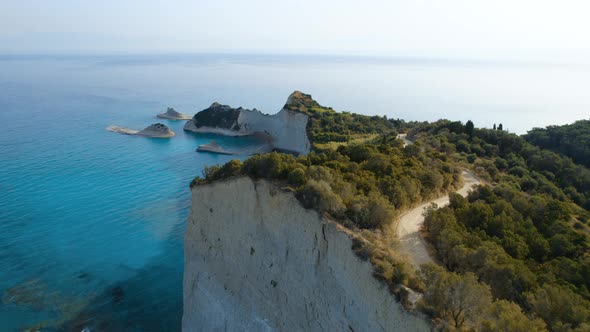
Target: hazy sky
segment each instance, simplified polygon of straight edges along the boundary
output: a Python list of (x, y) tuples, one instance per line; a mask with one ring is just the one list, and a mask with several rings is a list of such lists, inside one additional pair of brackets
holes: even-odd
[(99, 1), (64, 0), (0, 0), (0, 53), (160, 53), (193, 52), (301, 53), (360, 54), (370, 55), (519, 56), (529, 54), (590, 54), (590, 1), (496, 0), (485, 1), (471, 0), (406, 1), (388, 0), (371, 1), (327, 0), (228, 0), (206, 1), (103, 0)]

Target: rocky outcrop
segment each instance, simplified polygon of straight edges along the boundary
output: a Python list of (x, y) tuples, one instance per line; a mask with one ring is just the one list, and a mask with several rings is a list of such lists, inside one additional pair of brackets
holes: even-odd
[(351, 249), (352, 242), (347, 233), (337, 224), (320, 217), (316, 211), (303, 209), (292, 193), (280, 189), (266, 181), (254, 181), (246, 176), (209, 184), (196, 186), (192, 190), (192, 204), (185, 237), (185, 264), (183, 288), (184, 309), (182, 331), (409, 331), (430, 331), (430, 326), (427, 321), (406, 311), (390, 293), (386, 285), (374, 278), (371, 264), (358, 258)]
[(166, 125), (159, 123), (155, 123), (157, 124), (153, 124), (138, 132), (137, 135), (149, 137), (163, 137), (161, 138), (171, 137), (175, 136), (175, 133), (169, 129)]
[(218, 154), (233, 155), (251, 155), (258, 154), (267, 153), (272, 151), (272, 147), (266, 145), (262, 145), (255, 148), (251, 148), (237, 149), (228, 150), (224, 148), (215, 142), (211, 141), (208, 143), (199, 145), (196, 151), (201, 152), (209, 152)]
[(201, 152), (210, 152), (220, 154), (233, 155), (234, 153), (225, 149), (215, 142), (211, 140), (211, 142), (204, 144), (199, 145), (196, 151)]
[[(310, 143), (307, 135), (306, 128), (308, 120), (308, 115), (293, 109), (284, 108), (276, 114), (272, 115), (265, 114), (255, 109), (251, 110), (242, 108), (233, 108), (227, 105), (222, 105), (218, 103), (214, 103), (208, 108), (199, 112), (189, 121), (184, 125), (184, 130), (202, 133), (213, 133), (232, 136), (241, 136), (259, 134), (263, 134), (269, 137), (271, 146), (275, 149), (296, 154), (307, 154), (310, 150)], [(288, 100), (293, 98), (290, 96)]]
[(158, 114), (157, 117), (160, 118), (171, 120), (190, 120), (191, 116), (178, 112), (173, 108), (168, 107), (166, 112)]
[(166, 125), (160, 123), (156, 123), (151, 125), (140, 131), (118, 126), (107, 126), (106, 130), (122, 134), (128, 135), (132, 135), (148, 137), (155, 138), (169, 138), (175, 136), (175, 133), (169, 129)]

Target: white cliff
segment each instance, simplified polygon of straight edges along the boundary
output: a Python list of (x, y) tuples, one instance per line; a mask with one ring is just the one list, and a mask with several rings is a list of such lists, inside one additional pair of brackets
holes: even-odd
[(192, 190), (192, 204), (185, 237), (184, 306), (182, 331), (427, 331), (431, 328), (427, 321), (406, 311), (382, 283), (374, 278), (371, 264), (358, 258), (351, 249), (352, 241), (338, 224), (322, 219), (316, 211), (303, 209), (292, 193), (280, 189), (266, 181), (254, 181), (246, 176), (204, 185), (195, 186)]
[[(308, 115), (297, 111), (284, 108), (276, 114), (272, 115), (265, 114), (255, 109), (253, 110), (239, 108), (235, 109), (228, 106), (217, 103), (213, 103), (209, 108), (198, 113), (184, 125), (184, 130), (202, 133), (212, 133), (231, 136), (242, 136), (260, 134), (266, 135), (269, 139), (269, 144), (272, 148), (297, 154), (308, 154), (310, 150), (311, 146), (306, 130), (308, 119)], [(292, 99), (293, 93), (287, 101), (289, 103)]]

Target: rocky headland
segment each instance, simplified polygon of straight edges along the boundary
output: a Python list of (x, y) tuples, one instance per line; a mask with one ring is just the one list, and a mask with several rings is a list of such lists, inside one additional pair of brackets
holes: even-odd
[(160, 118), (171, 120), (190, 120), (192, 117), (189, 115), (184, 114), (176, 111), (174, 108), (168, 107), (166, 112), (158, 114), (157, 117)]
[(106, 130), (122, 134), (129, 135), (141, 136), (153, 138), (169, 138), (175, 136), (175, 132), (171, 131), (166, 125), (160, 123), (156, 123), (149, 126), (142, 130), (136, 130), (118, 126), (107, 126)]
[(311, 98), (311, 96), (296, 91), (289, 97), (285, 106), (277, 114), (271, 115), (265, 114), (255, 109), (233, 108), (227, 105), (214, 103), (208, 108), (199, 112), (185, 124), (184, 130), (200, 133), (212, 133), (230, 136), (265, 135), (269, 138), (269, 148), (302, 156), (309, 153), (311, 147), (306, 128), (309, 120), (309, 116), (295, 109), (291, 105), (298, 102), (302, 98)]

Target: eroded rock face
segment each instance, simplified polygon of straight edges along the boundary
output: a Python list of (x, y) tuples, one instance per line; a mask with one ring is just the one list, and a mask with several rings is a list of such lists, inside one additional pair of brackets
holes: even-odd
[(336, 224), (320, 218), (316, 212), (302, 208), (292, 193), (282, 191), (267, 181), (254, 181), (245, 176), (211, 184), (193, 187), (192, 204), (185, 237), (184, 307), (182, 329), (186, 331), (357, 331), (430, 331), (430, 325), (423, 319), (404, 310), (384, 285), (373, 277), (371, 263), (362, 261), (353, 253), (349, 236)]
[(264, 134), (269, 137), (272, 147), (276, 149), (297, 154), (307, 154), (310, 150), (310, 143), (307, 135), (306, 128), (308, 120), (308, 115), (291, 109), (283, 108), (279, 113), (272, 115), (265, 114), (255, 109), (251, 110), (242, 108), (233, 108), (227, 105), (222, 105), (218, 103), (214, 103), (208, 108), (199, 112), (189, 121), (185, 124), (184, 129), (189, 131), (205, 133), (213, 133), (232, 136), (241, 136), (259, 134)]

